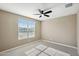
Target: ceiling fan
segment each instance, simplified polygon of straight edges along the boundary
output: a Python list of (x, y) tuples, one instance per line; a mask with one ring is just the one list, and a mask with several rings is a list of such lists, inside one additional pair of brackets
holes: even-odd
[(50, 17), (51, 16), (47, 14), (52, 13), (52, 10), (46, 10), (48, 9), (43, 10), (39, 9), (38, 10), (40, 14), (33, 14), (35, 15), (39, 15), (39, 18), (43, 16), (42, 15), (46, 17)]

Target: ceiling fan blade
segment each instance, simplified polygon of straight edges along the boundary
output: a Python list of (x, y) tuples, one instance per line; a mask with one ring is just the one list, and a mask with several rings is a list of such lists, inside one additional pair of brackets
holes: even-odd
[(49, 15), (44, 14), (44, 16), (49, 17)]
[(40, 15), (39, 18), (43, 16), (41, 15)]
[(51, 9), (50, 11), (45, 12), (44, 14), (52, 13)]
[(44, 11), (39, 9), (38, 10), (42, 15)]

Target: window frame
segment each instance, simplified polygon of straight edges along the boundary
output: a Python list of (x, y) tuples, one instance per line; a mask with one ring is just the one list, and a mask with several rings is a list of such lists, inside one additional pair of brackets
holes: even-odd
[[(22, 20), (27, 20), (27, 21), (34, 21), (34, 34), (33, 34), (34, 36), (33, 37), (29, 37), (30, 35), (29, 35), (29, 30), (27, 34), (27, 37), (26, 38), (20, 38), (19, 36), (21, 36), (19, 35), (19, 24), (18, 24), (18, 40), (23, 40), (23, 39), (31, 39), (31, 38), (35, 38), (36, 35), (35, 35), (35, 30), (37, 30), (35, 29), (36, 28), (36, 21), (34, 19), (29, 19), (29, 18), (21, 17), (18, 19), (18, 23), (19, 23), (19, 20), (21, 20), (22, 19)], [(29, 26), (28, 26), (28, 22), (27, 22), (27, 28), (29, 28)], [(22, 18), (23, 18), (23, 19)]]

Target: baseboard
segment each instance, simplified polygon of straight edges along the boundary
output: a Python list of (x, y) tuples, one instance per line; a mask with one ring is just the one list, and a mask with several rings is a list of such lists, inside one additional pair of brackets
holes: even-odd
[(9, 51), (15, 49), (16, 49), (23, 46), (27, 45), (28, 47), (28, 44), (30, 44), (35, 43), (39, 41), (39, 42), (44, 41), (49, 42), (55, 44), (62, 45), (60, 46), (65, 46), (71, 48), (77, 49), (77, 47), (67, 45), (55, 42), (53, 42), (46, 40), (39, 40), (31, 42), (30, 43), (24, 44), (23, 45), (12, 48), (11, 48), (7, 50), (1, 51), (0, 53)]
[(67, 47), (77, 49), (77, 47), (72, 46), (63, 44), (61, 43), (54, 42), (46, 40), (41, 40), (44, 41), (49, 42), (55, 44)]
[(36, 41), (30, 42), (26, 44), (25, 44), (15, 47), (2, 51), (0, 53), (2, 53), (13, 50), (19, 48), (23, 46), (29, 46), (29, 44), (32, 45), (30, 44), (37, 43), (39, 41), (40, 43), (40, 40), (38, 40)]

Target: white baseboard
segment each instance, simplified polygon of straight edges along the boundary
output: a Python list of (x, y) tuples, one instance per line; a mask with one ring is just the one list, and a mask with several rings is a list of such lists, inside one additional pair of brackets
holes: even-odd
[(54, 42), (46, 40), (41, 40), (44, 41), (49, 42), (55, 44), (68, 47), (71, 48), (77, 49), (77, 47), (72, 46), (63, 44), (61, 43)]

